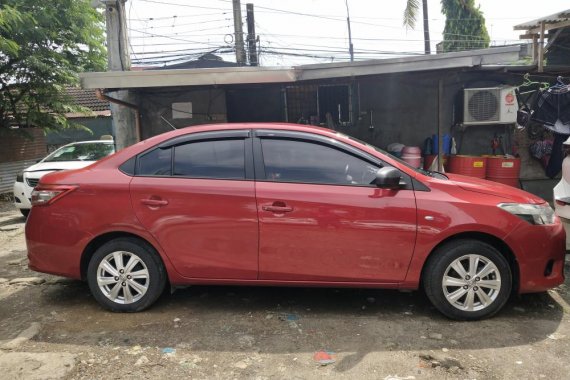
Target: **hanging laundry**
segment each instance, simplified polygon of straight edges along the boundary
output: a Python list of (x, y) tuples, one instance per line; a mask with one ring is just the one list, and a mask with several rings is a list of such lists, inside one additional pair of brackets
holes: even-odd
[(534, 111), (538, 99), (542, 92), (550, 88), (550, 84), (546, 82), (538, 82), (530, 80), (530, 74), (524, 74), (524, 82), (519, 86), (515, 90), (517, 101), (520, 109), (517, 112), (517, 126), (519, 129), (523, 129), (530, 125), (531, 117)]
[(540, 161), (544, 169), (548, 168), (548, 164), (552, 153), (553, 141), (552, 139), (546, 139), (540, 140), (535, 142), (530, 145), (529, 149), (532, 156)]
[(559, 76), (557, 84), (542, 92), (538, 98), (531, 117), (532, 120), (543, 124), (544, 127), (558, 134), (570, 135), (570, 86), (563, 83)]
[(564, 153), (563, 144), (567, 137), (567, 136), (556, 134), (554, 136), (554, 141), (552, 147), (552, 153), (550, 159), (544, 173), (549, 177), (552, 178), (559, 174), (562, 168), (562, 164), (564, 157)]
[[(517, 112), (517, 126), (521, 129), (523, 129), (530, 125), (531, 117), (534, 111), (533, 109), (538, 99), (542, 92), (540, 90), (537, 85), (540, 85), (540, 83), (536, 83), (538, 84), (531, 87), (537, 87), (531, 90), (521, 93), (518, 88), (515, 90), (519, 106), (519, 110)], [(525, 87), (529, 87), (528, 85)]]

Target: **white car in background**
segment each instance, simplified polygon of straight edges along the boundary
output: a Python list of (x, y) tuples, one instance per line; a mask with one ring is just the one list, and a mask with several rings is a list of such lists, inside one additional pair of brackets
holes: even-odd
[(560, 218), (566, 231), (566, 250), (570, 252), (570, 137), (564, 143), (564, 147), (566, 151), (566, 156), (563, 161), (562, 166), (562, 177), (559, 183), (554, 188), (554, 200), (555, 212)]
[(71, 143), (59, 148), (35, 164), (25, 169), (22, 173), (18, 174), (13, 188), (15, 205), (26, 218), (31, 208), (31, 194), (33, 189), (38, 183), (41, 177), (51, 172), (70, 169), (76, 169), (85, 167), (115, 152), (114, 140), (110, 139), (103, 140), (86, 141)]

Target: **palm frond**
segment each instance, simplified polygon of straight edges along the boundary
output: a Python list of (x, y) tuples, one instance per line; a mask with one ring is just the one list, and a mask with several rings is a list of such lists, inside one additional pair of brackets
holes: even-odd
[(417, 16), (419, 12), (420, 3), (419, 0), (406, 0), (406, 7), (404, 11), (403, 20), (403, 25), (407, 28), (415, 29), (415, 24), (417, 20)]

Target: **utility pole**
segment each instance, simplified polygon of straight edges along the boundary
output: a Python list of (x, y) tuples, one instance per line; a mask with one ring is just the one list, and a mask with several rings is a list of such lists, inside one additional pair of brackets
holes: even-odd
[(235, 40), (236, 56), (236, 60), (239, 65), (245, 65), (246, 61), (246, 57), (244, 45), (242, 25), (241, 10), (241, 5), (240, 0), (232, 0), (233, 9)]
[(352, 41), (351, 32), (351, 27), (349, 13), (348, 0), (345, 0), (346, 7), (347, 11), (347, 23), (348, 27), (349, 43), (349, 47), (350, 61), (353, 62), (354, 60), (354, 53)]
[[(125, 4), (126, 0), (105, 0), (101, 2), (105, 5), (106, 13), (106, 25), (108, 60), (108, 71), (129, 71), (131, 64), (128, 48), (128, 40), (127, 27), (125, 13)], [(137, 133), (135, 125), (135, 116), (131, 109), (118, 105), (120, 104), (110, 103), (113, 122), (116, 149), (120, 150), (137, 142)], [(112, 97), (126, 103), (132, 103), (132, 97), (127, 90), (112, 91)]]
[(424, 35), (424, 46), (425, 54), (429, 55), (430, 53), (431, 55), (430, 42), (429, 28), (428, 17), (428, 7), (427, 0), (423, 0), (422, 3), (423, 11), (423, 15), (424, 21), (423, 19)]
[(246, 8), (247, 13), (246, 15), (248, 34), (247, 39), (248, 43), (249, 57), (249, 61), (251, 66), (258, 66), (258, 59), (256, 45), (255, 25), (254, 16), (254, 5), (251, 3), (247, 3)]

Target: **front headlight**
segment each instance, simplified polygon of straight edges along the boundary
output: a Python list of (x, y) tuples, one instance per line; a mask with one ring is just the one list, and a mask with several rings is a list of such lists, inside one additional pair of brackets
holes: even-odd
[(531, 224), (538, 225), (554, 224), (555, 220), (555, 215), (553, 209), (547, 204), (536, 205), (532, 204), (510, 203), (503, 203), (496, 205), (500, 208), (512, 214), (517, 216)]
[(16, 178), (16, 182), (24, 182), (23, 175), (25, 173), (21, 172), (17, 174)]

